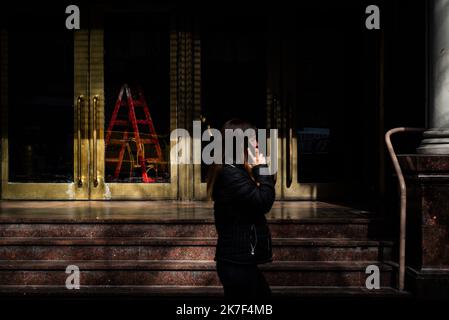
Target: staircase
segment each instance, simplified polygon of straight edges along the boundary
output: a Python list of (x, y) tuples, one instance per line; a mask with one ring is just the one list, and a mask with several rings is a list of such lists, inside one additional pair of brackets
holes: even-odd
[[(221, 297), (222, 291), (213, 260), (216, 238), (212, 215), (209, 207), (207, 215), (170, 216), (162, 219), (147, 214), (145, 219), (130, 216), (66, 215), (42, 215), (0, 214), (0, 295), (48, 295), (52, 294), (74, 296), (97, 295), (129, 295), (162, 297)], [(392, 242), (381, 240), (382, 221), (357, 213), (318, 213), (313, 215), (285, 217), (277, 211), (276, 205), (269, 217), (270, 228), (272, 232), (274, 263), (261, 265), (275, 296), (396, 296), (396, 269), (392, 261)], [(381, 290), (369, 290), (365, 288), (366, 267), (373, 264), (379, 266), (381, 274)], [(81, 290), (67, 290), (64, 285), (68, 275), (65, 271), (68, 265), (77, 265), (81, 272)]]

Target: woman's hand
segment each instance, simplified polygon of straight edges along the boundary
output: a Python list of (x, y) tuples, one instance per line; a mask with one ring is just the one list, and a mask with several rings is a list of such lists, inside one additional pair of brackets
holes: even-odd
[(248, 148), (248, 164), (250, 168), (254, 168), (252, 167), (262, 164), (267, 164), (265, 156), (261, 153), (259, 153), (259, 150), (257, 146), (253, 149), (256, 152), (253, 155), (252, 148)]

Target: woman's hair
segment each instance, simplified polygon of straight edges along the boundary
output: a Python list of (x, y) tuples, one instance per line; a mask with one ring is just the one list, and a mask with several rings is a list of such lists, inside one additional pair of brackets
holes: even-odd
[[(229, 129), (232, 130), (240, 129), (244, 132), (248, 129), (254, 129), (256, 132), (256, 127), (250, 123), (244, 120), (235, 118), (226, 122), (223, 126), (221, 130), (222, 140), (222, 157), (223, 155), (222, 162), (223, 164), (225, 161), (225, 130)], [(207, 177), (207, 192), (208, 198), (213, 199), (213, 189), (217, 178), (222, 168), (222, 164), (213, 163), (209, 167)], [(248, 143), (245, 138), (244, 145), (244, 155), (243, 164), (252, 179), (251, 167), (248, 164)], [(236, 155), (236, 150), (239, 146), (234, 145), (234, 150), (233, 154)]]

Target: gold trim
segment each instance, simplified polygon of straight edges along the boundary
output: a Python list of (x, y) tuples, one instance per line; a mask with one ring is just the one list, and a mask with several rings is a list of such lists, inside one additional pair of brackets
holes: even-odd
[(124, 200), (166, 200), (175, 199), (176, 193), (175, 183), (151, 183), (153, 184), (142, 183), (138, 184), (134, 183), (105, 183), (103, 187), (104, 187), (105, 191), (103, 199)]
[(8, 182), (5, 187), (2, 199), (19, 200), (23, 199), (32, 200), (80, 200), (79, 194), (77, 191), (77, 187), (76, 183), (18, 183)]
[[(193, 88), (194, 92), (193, 99), (193, 120), (200, 120), (201, 114), (201, 55), (201, 39), (198, 30), (194, 33), (193, 48)], [(201, 181), (201, 164), (193, 164), (193, 193), (192, 198), (195, 200), (207, 200), (207, 184)], [(199, 159), (201, 159), (201, 150), (198, 151), (193, 149), (192, 152), (199, 152)], [(201, 146), (201, 138), (199, 142)]]
[[(112, 199), (111, 193), (106, 186), (105, 179), (105, 164), (104, 125), (104, 110), (105, 106), (104, 77), (104, 30), (100, 29), (90, 29), (89, 54), (89, 92), (90, 100), (88, 113), (89, 113), (88, 125), (89, 129), (89, 163), (88, 167), (89, 177), (89, 198), (95, 200)], [(96, 15), (97, 19), (102, 15)], [(94, 107), (94, 99), (96, 106)]]

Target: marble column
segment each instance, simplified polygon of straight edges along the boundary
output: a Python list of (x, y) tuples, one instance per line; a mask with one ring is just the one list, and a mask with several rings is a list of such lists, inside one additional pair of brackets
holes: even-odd
[(429, 81), (428, 121), (428, 129), (424, 134), (424, 138), (421, 144), (417, 150), (418, 154), (435, 154), (442, 155), (449, 154), (449, 0), (430, 0), (429, 5), (428, 17), (429, 63), (428, 69)]
[(449, 0), (429, 0), (428, 21), (429, 58), (428, 81), (429, 85), (428, 118), (428, 130), (424, 132), (424, 139), (417, 150), (418, 154), (404, 155), (398, 157), (405, 178), (407, 189), (407, 221), (406, 244), (406, 277), (405, 281), (406, 289), (423, 298), (441, 298), (449, 296), (449, 212), (448, 208), (449, 190)]

